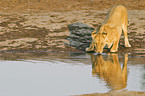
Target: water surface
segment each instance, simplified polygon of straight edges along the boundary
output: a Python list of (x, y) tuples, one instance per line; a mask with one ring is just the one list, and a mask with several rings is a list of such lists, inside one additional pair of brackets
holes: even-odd
[(145, 59), (144, 55), (140, 55), (124, 54), (113, 54), (107, 55), (109, 54), (97, 55), (92, 53), (88, 54), (84, 53), (79, 53), (75, 54), (69, 53), (47, 53), (0, 53), (0, 95), (3, 96), (60, 96), (77, 95), (82, 94), (101, 93), (105, 93), (111, 91), (125, 90), (128, 91), (145, 91)]

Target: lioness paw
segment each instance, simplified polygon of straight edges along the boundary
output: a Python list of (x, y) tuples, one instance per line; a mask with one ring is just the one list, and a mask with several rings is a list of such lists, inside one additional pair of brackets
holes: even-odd
[(112, 53), (117, 52), (119, 51), (117, 50), (112, 50), (111, 48), (110, 52), (114, 52)]
[(86, 47), (86, 51), (93, 51), (93, 49), (87, 48)]
[(129, 44), (125, 45), (125, 47), (132, 47), (130, 46), (132, 45)]

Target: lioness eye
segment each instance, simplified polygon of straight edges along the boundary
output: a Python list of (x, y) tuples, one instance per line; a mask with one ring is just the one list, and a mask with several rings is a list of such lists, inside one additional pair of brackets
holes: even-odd
[(100, 44), (103, 45), (103, 43)]
[(107, 33), (105, 32), (102, 33), (107, 35)]

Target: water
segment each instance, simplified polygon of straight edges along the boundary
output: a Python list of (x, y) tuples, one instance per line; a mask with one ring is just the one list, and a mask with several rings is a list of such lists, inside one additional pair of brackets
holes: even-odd
[(88, 54), (84, 53), (80, 54), (62, 53), (37, 53), (34, 52), (30, 53), (0, 53), (0, 96), (61, 96), (78, 95), (82, 94), (101, 93), (105, 93), (111, 91), (125, 90), (130, 91), (145, 91), (145, 56), (141, 55), (123, 54), (111, 54), (109, 55), (105, 54), (101, 55), (97, 55), (92, 53)]

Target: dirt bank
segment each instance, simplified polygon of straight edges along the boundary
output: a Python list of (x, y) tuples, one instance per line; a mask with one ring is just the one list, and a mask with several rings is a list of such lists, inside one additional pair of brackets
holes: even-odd
[[(69, 42), (65, 39), (68, 35), (69, 37), (68, 25), (77, 22), (81, 22), (95, 28), (100, 24), (101, 24), (106, 16), (109, 9), (114, 5), (122, 4), (123, 5), (128, 8), (128, 13), (130, 21), (130, 25), (128, 29), (129, 40), (132, 46), (132, 48), (128, 49), (125, 48), (121, 46), (120, 45), (119, 49), (122, 53), (122, 50), (126, 51), (132, 51), (136, 49), (135, 51), (144, 52), (145, 30), (145, 23), (144, 25), (145, 20), (144, 15), (145, 15), (144, 4), (143, 0), (127, 0), (129, 1), (123, 0), (69, 0), (0, 0), (0, 8), (1, 6), (0, 15), (0, 31), (1, 29), (0, 36), (0, 51), (63, 51), (81, 51), (74, 48), (66, 45), (63, 43), (67, 43)], [(124, 43), (123, 37), (122, 35), (120, 42), (121, 45), (125, 44)]]
[[(15, 51), (45, 51), (79, 51), (72, 47), (65, 45), (64, 42), (67, 43), (69, 42), (65, 39), (68, 35), (69, 37), (68, 25), (73, 23), (76, 22), (81, 22), (95, 28), (103, 21), (107, 14), (107, 10), (100, 10), (102, 11), (94, 10), (79, 10), (79, 11), (59, 12), (55, 12), (35, 13), (1, 13), (0, 24), (0, 31), (1, 29), (0, 36), (0, 51)], [(145, 20), (144, 15), (145, 15), (145, 11), (143, 10), (128, 10), (129, 20), (130, 18), (131, 23), (129, 27), (128, 28), (128, 34), (129, 40), (132, 46), (132, 48), (131, 49), (127, 49), (121, 46), (119, 48), (120, 51), (139, 49), (139, 51), (142, 51), (145, 47), (144, 48), (145, 42), (145, 23), (144, 25)], [(124, 38), (122, 35), (120, 42), (121, 45), (124, 45)]]

